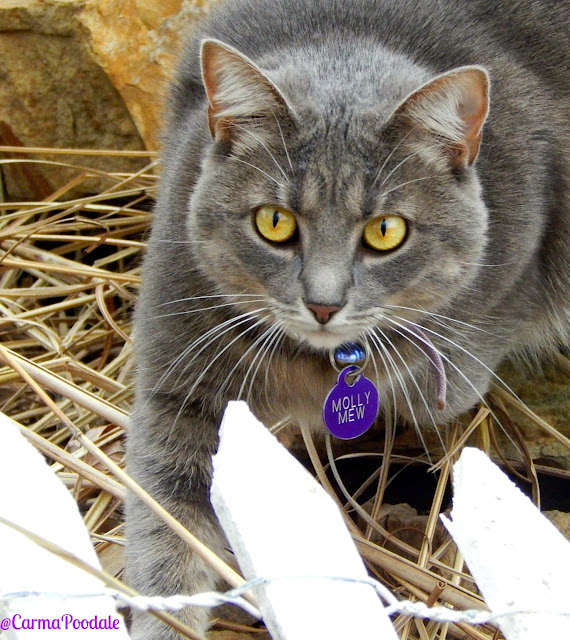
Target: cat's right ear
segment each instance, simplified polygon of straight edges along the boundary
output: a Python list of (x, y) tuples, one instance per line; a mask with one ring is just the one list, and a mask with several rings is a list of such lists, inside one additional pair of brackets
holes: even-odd
[(483, 126), (489, 111), (489, 76), (485, 68), (474, 66), (458, 68), (438, 76), (407, 97), (397, 110), (396, 114), (409, 120), (420, 130), (428, 132), (456, 169), (475, 163), (480, 146)]
[(237, 124), (245, 125), (255, 119), (274, 118), (289, 112), (287, 104), (280, 92), (261, 70), (248, 58), (232, 47), (214, 39), (207, 39), (201, 43), (201, 65), (203, 82), (208, 100), (208, 123), (212, 137), (219, 141), (229, 142), (236, 128), (231, 125)]

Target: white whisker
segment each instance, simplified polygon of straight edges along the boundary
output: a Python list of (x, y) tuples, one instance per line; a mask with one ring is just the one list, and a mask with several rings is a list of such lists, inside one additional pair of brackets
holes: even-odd
[(157, 383), (151, 393), (151, 397), (159, 390), (162, 385), (172, 374), (181, 361), (189, 355), (196, 348), (205, 341), (205, 343), (195, 355), (185, 364), (184, 368), (170, 388), (171, 390), (175, 388), (180, 377), (195, 360), (210, 344), (232, 329), (256, 317), (258, 312), (257, 310), (244, 313), (239, 316), (233, 317), (214, 327), (200, 336), (186, 347), (176, 358), (162, 375)]
[(224, 354), (239, 340), (248, 333), (264, 323), (267, 318), (265, 317), (260, 319), (255, 323), (247, 327), (235, 337), (209, 361), (207, 365), (200, 373), (187, 393), (184, 400), (181, 405), (174, 421), (173, 422), (173, 427), (176, 425), (177, 421), (196, 390), (204, 378), (207, 373)]
[(264, 299), (260, 298), (242, 301), (232, 302), (211, 306), (203, 307), (198, 309), (194, 309), (186, 310), (159, 315), (153, 317), (153, 319), (185, 315), (199, 313), (212, 310), (228, 307), (233, 307), (239, 305), (250, 304), (258, 302), (264, 302)]
[[(394, 422), (398, 421), (397, 420), (397, 408), (395, 386), (392, 380), (389, 367), (388, 367), (383, 353), (376, 344), (374, 344), (376, 351), (381, 359), (388, 378), (388, 385), (391, 390), (392, 394), (392, 398), (394, 415)], [(381, 390), (380, 377), (375, 358), (372, 358), (373, 365), (375, 370), (377, 384), (377, 388)], [(373, 337), (370, 332), (369, 332), (365, 339), (367, 346), (369, 347), (368, 337), (374, 338)]]
[(388, 309), (402, 309), (424, 314), (430, 317), (434, 317), (442, 319), (457, 324), (462, 325), (468, 328), (488, 334), (497, 337), (492, 333), (486, 330), (471, 324), (440, 314), (434, 312), (430, 312), (422, 309), (396, 305), (384, 305)]
[[(382, 330), (378, 328), (377, 330), (379, 331), (384, 339), (390, 346), (394, 352), (398, 357), (404, 366), (423, 403), (431, 422), (443, 448), (445, 451), (445, 445), (441, 436), (439, 429), (432, 412), (429, 404), (426, 399), (424, 394), (407, 363), (394, 344)], [(418, 433), (425, 451), (428, 453), (427, 444), (426, 444), (420, 429), (418, 428)], [(417, 422), (408, 394), (406, 397), (407, 401), (414, 419), (415, 425)], [(386, 353), (389, 353), (387, 349)]]
[(216, 298), (226, 298), (249, 297), (247, 298), (256, 297), (260, 297), (260, 294), (245, 294), (217, 294), (209, 295), (195, 296), (168, 301), (155, 306), (164, 306), (177, 303), (190, 301), (207, 299)]
[(379, 350), (380, 348), (385, 354), (392, 367), (399, 384), (399, 386), (409, 408), (414, 428), (423, 445), (426, 452), (428, 451), (420, 429), (406, 385), (402, 375), (387, 347), (382, 343), (382, 339), (376, 334), (378, 330), (384, 339), (385, 336), (381, 329), (376, 328), (369, 334)]
[(272, 361), (276, 351), (280, 344), (286, 334), (283, 328), (284, 323), (281, 323), (281, 325), (272, 344), (269, 348), (271, 349), (266, 367), (265, 368), (264, 393), (266, 402), (269, 407), (271, 405), (271, 401), (268, 395), (269, 379), (269, 373), (271, 366)]
[[(231, 380), (233, 375), (240, 365), (257, 346), (260, 342), (264, 341), (268, 334), (271, 334), (275, 329), (275, 325), (271, 325), (268, 329), (255, 339), (245, 352), (243, 353), (227, 375), (224, 381), (218, 389), (218, 394), (225, 389)], [(236, 399), (241, 399), (242, 388), (241, 387)], [(244, 378), (246, 379), (249, 372), (249, 368)], [(255, 357), (257, 357), (257, 353)]]
[[(451, 366), (463, 379), (475, 393), (481, 403), (489, 410), (491, 415), (513, 445), (515, 444), (510, 436), (493, 410), (487, 402), (484, 397), (468, 377), (450, 358), (440, 351), (441, 358)], [(445, 340), (477, 361), (494, 376), (512, 393), (514, 397), (518, 399), (516, 395), (509, 388), (494, 372), (467, 350), (454, 342), (422, 326), (425, 331), (432, 333)], [(404, 332), (413, 333), (413, 329), (410, 329), (401, 325), (392, 318), (386, 318), (395, 325), (401, 328)], [(413, 326), (415, 324), (402, 318), (399, 319)], [(415, 336), (419, 338), (416, 334), (412, 334)]]
[(254, 139), (262, 146), (271, 158), (283, 176), (286, 182), (289, 182), (289, 178), (278, 162), (273, 154), (262, 140), (256, 136), (248, 129), (242, 125), (238, 125), (234, 123), (233, 126), (236, 128), (241, 130), (252, 137)]
[(271, 332), (266, 337), (264, 343), (248, 369), (239, 392), (240, 399), (246, 384), (247, 380), (256, 360), (258, 360), (257, 365), (253, 371), (246, 396), (246, 401), (249, 403), (255, 379), (263, 361), (265, 355), (268, 349), (271, 345), (276, 335), (278, 337), (282, 322), (273, 326)]
[(419, 155), (422, 152), (418, 151), (412, 153), (407, 156), (401, 161), (393, 168), (379, 185), (379, 189), (383, 188), (382, 187), (396, 171), (399, 168), (405, 163), (412, 158)]
[(407, 138), (411, 133), (413, 129), (410, 129), (398, 142), (393, 148), (381, 166), (370, 188), (370, 190), (374, 187), (379, 178), (389, 161), (400, 146)]
[[(495, 372), (476, 356), (464, 347), (443, 335), (422, 325), (422, 327), (425, 331), (430, 333), (445, 341), (461, 351), (470, 357), (478, 363), (500, 383), (502, 384), (507, 391), (513, 395), (516, 399), (520, 400), (516, 394)], [(414, 325), (414, 323), (404, 318), (395, 315), (394, 317), (408, 324)], [(386, 316), (386, 318), (394, 322), (390, 317)], [(403, 327), (404, 330), (407, 330)]]
[[(187, 362), (182, 370), (180, 375), (184, 374), (186, 371), (207, 348), (217, 340), (237, 327), (242, 325), (252, 319), (259, 317), (259, 313), (266, 311), (268, 309), (259, 309), (252, 313), (252, 315), (225, 328), (223, 332), (213, 336), (209, 339), (191, 359)], [(212, 364), (216, 362), (223, 353), (239, 339), (246, 332), (262, 324), (265, 318), (262, 318), (242, 332), (220, 351), (216, 355), (210, 362), (206, 368), (202, 370), (191, 391), (192, 394), (198, 384), (198, 382), (202, 380), (204, 373), (208, 371)]]
[(260, 168), (248, 162), (234, 156), (231, 156), (231, 160), (237, 162), (241, 163), (250, 167), (258, 171), (266, 177), (272, 181), (280, 187), (282, 186), (280, 182), (275, 178)]
[(180, 244), (189, 245), (194, 244), (205, 243), (208, 241), (204, 240), (171, 240), (153, 239), (152, 241), (153, 243), (174, 244)]
[(425, 177), (418, 178), (401, 183), (396, 186), (391, 188), (380, 195), (380, 197), (384, 197), (390, 193), (398, 189), (413, 183), (425, 180), (437, 179), (440, 176), (429, 176)]
[(467, 262), (461, 261), (457, 261), (457, 264), (465, 265), (465, 266), (488, 267), (500, 267), (509, 266), (516, 263), (513, 261), (496, 264), (474, 263)]
[(281, 126), (277, 117), (274, 112), (272, 114), (275, 120), (280, 133), (281, 141), (282, 139), (283, 146), (291, 171), (292, 174), (294, 174), (294, 170), (292, 162), (290, 156), (288, 152), (283, 133)]

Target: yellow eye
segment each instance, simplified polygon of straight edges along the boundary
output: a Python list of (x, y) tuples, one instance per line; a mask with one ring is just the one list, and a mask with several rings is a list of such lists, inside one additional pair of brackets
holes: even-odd
[(297, 223), (294, 215), (290, 212), (282, 208), (268, 205), (264, 205), (258, 209), (255, 216), (255, 224), (260, 234), (266, 239), (272, 242), (279, 243), (284, 243), (292, 238), (297, 228)]
[(372, 249), (380, 251), (388, 251), (397, 247), (403, 242), (406, 236), (407, 228), (406, 222), (403, 218), (393, 215), (387, 215), (370, 220), (364, 228), (363, 237), (365, 244)]

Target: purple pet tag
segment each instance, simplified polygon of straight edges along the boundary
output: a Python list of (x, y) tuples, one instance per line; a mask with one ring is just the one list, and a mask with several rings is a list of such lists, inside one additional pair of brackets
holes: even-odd
[(336, 437), (342, 439), (353, 439), (365, 433), (375, 421), (379, 410), (379, 399), (378, 392), (374, 384), (361, 373), (357, 375), (356, 380), (350, 385), (346, 379), (349, 374), (359, 371), (359, 367), (352, 365), (346, 367), (340, 372), (336, 385), (332, 388), (327, 397), (323, 409), (323, 418), (325, 426)]

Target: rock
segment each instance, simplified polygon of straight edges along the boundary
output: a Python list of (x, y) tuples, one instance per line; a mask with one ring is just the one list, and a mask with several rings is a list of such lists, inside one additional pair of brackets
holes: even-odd
[[(81, 25), (79, 17), (84, 6), (82, 2), (61, 1), (51, 2), (9, 1), (0, 3), (0, 71), (3, 81), (0, 85), (0, 118), (4, 122), (2, 144), (18, 142), (25, 146), (124, 149), (143, 149), (144, 145), (121, 98), (99, 65), (94, 62), (86, 44), (88, 33)], [(134, 170), (143, 165), (140, 159), (117, 162), (106, 159), (103, 164), (92, 159), (42, 155), (42, 159), (67, 162), (110, 170)], [(9, 199), (36, 198), (44, 193), (30, 192), (29, 185), (21, 180), (9, 164), (3, 167)], [(53, 189), (61, 186), (73, 175), (58, 168), (41, 165), (36, 167)]]
[[(570, 373), (570, 360), (561, 354), (555, 362), (544, 362), (532, 369), (526, 363), (513, 361), (505, 363), (499, 372), (506, 382), (525, 402), (531, 409), (559, 431), (570, 437), (570, 395), (569, 391)], [(528, 424), (528, 420), (521, 416), (521, 423)]]
[[(568, 358), (561, 355), (556, 361), (543, 363), (532, 370), (526, 363), (505, 362), (498, 373), (519, 398), (535, 413), (566, 437), (570, 437), (570, 395)], [(570, 451), (561, 443), (536, 425), (531, 419), (512, 407), (507, 407), (509, 413), (524, 435), (524, 439), (533, 459), (538, 463), (564, 469), (570, 469)], [(503, 451), (510, 458), (519, 459), (513, 443), (500, 436), (504, 446)]]
[(570, 543), (570, 513), (555, 510), (543, 512), (543, 515), (548, 518)]
[(93, 0), (86, 2), (80, 17), (81, 24), (88, 29), (93, 57), (106, 73), (124, 101), (142, 138), (149, 149), (157, 149), (165, 89), (172, 75), (178, 55), (191, 25), (206, 14), (206, 8), (214, 1), (200, 0)]
[[(207, 12), (208, 0), (31, 0), (0, 0), (0, 144), (43, 147), (132, 150), (157, 149), (165, 88), (188, 28)], [(73, 176), (57, 168), (37, 165), (28, 172), (39, 174), (22, 180), (21, 166), (4, 165), (5, 188), (10, 199), (45, 197), (46, 188), (58, 188)], [(133, 171), (145, 166), (146, 158), (42, 157), (43, 159), (66, 161), (110, 171)], [(36, 188), (31, 187), (30, 182), (41, 185)]]
[[(413, 547), (419, 551), (424, 541), (428, 515), (418, 515), (418, 511), (410, 505), (405, 503), (395, 504), (384, 503), (381, 508), (377, 522), (395, 538)], [(389, 550), (414, 561), (414, 557), (409, 555), (398, 547), (391, 538), (386, 541), (378, 532), (372, 531), (371, 540)], [(432, 543), (432, 550), (437, 549), (449, 537), (442, 524), (438, 520)], [(452, 558), (447, 552), (440, 558), (444, 562), (452, 563)], [(366, 523), (358, 516), (357, 523), (361, 530), (365, 529)], [(362, 506), (368, 513), (371, 509), (373, 501), (370, 501)]]

